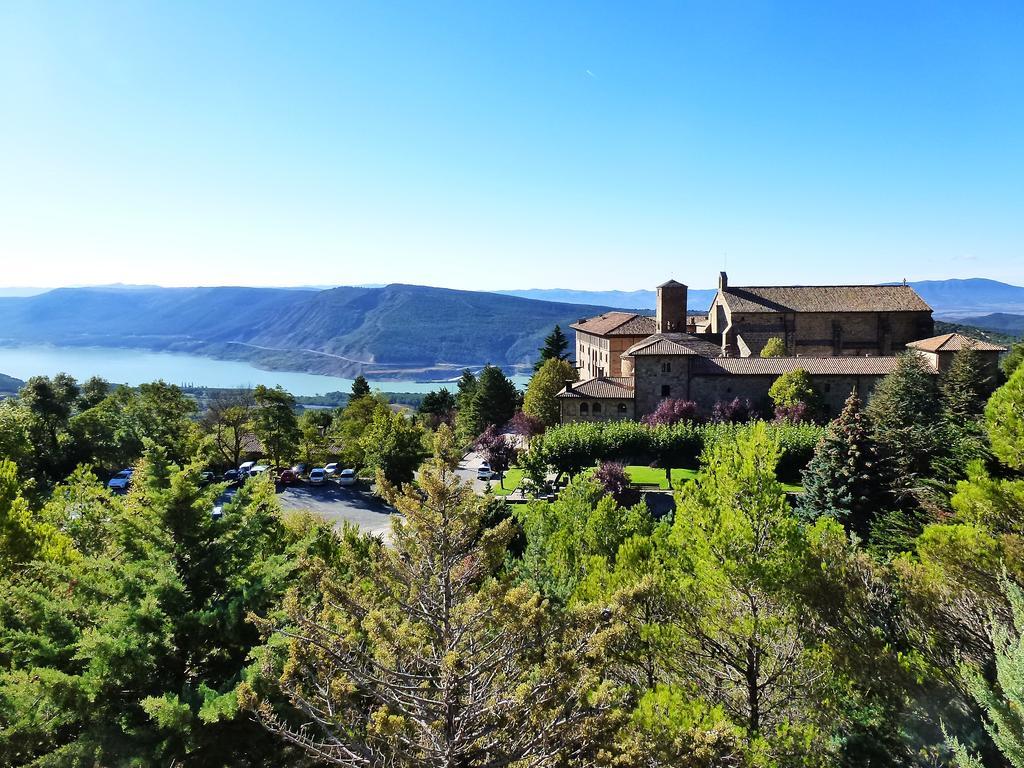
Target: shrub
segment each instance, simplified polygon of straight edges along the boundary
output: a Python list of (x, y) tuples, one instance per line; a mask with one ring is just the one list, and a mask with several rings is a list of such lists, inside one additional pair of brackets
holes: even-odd
[(771, 337), (762, 349), (759, 356), (762, 358), (785, 357), (787, 352), (785, 343), (782, 338), (776, 337)]
[(609, 495), (613, 497), (619, 504), (623, 501), (629, 486), (629, 480), (623, 464), (619, 462), (605, 461), (600, 464), (595, 474), (595, 478)]
[(722, 423), (736, 423), (749, 421), (757, 415), (757, 408), (749, 398), (736, 397), (732, 400), (725, 400), (716, 402), (712, 411), (712, 421)]
[(671, 398), (664, 398), (652, 413), (645, 415), (641, 421), (648, 425), (672, 425), (682, 421), (696, 421), (698, 409), (696, 401)]

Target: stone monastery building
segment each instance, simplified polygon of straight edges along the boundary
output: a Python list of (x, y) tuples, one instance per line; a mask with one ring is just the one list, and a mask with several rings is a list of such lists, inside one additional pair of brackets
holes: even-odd
[[(653, 411), (664, 397), (692, 400), (707, 414), (716, 402), (740, 397), (767, 404), (769, 387), (781, 374), (800, 368), (809, 372), (831, 415), (837, 413), (854, 387), (866, 398), (879, 379), (894, 370), (900, 353), (909, 349), (922, 355), (936, 374), (946, 368), (954, 353), (968, 343), (994, 366), (1004, 348), (952, 334), (935, 337), (931, 308), (908, 285), (798, 286), (732, 287), (724, 271), (719, 278), (718, 291), (706, 315), (687, 313), (687, 286), (672, 280), (658, 286), (655, 317), (628, 312), (610, 312), (573, 324), (580, 381), (570, 383), (559, 393), (562, 421), (637, 419)], [(785, 357), (762, 358), (758, 355), (770, 338), (781, 338), (787, 352)]]

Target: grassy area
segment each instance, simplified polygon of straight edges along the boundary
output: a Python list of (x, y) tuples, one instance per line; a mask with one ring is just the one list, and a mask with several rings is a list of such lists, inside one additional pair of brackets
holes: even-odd
[(518, 488), (524, 474), (522, 470), (516, 467), (512, 467), (505, 472), (503, 484), (503, 488), (496, 479), (492, 480), (492, 493), (499, 496), (506, 496), (510, 494)]
[[(664, 469), (646, 466), (633, 465), (625, 467), (626, 473), (632, 484), (656, 485), (665, 491), (669, 488)], [(693, 479), (697, 475), (697, 470), (682, 468), (673, 468), (671, 473), (673, 484)]]

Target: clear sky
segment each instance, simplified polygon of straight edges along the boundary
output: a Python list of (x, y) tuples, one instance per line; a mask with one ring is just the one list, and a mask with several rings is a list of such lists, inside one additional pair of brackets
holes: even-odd
[(698, 3), (500, 2), (50, 2), (11, 0), (0, 5), (0, 284), (41, 286), (119, 282), (173, 285), (418, 283), (463, 288), (647, 288), (670, 277), (708, 288), (725, 262), (734, 284), (849, 282), (979, 276), (1024, 283), (1024, 2), (702, 2)]

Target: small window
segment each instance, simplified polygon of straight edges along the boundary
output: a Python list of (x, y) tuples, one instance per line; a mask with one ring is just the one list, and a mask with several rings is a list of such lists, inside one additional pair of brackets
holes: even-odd
[(580, 412), (580, 415), (589, 415), (589, 408), (588, 404), (584, 402), (580, 404), (579, 408)]
[(621, 417), (625, 417), (627, 413), (627, 407), (625, 403), (619, 403), (617, 407), (618, 415)]
[(661, 397), (669, 397), (671, 394), (671, 387), (668, 385), (662, 385), (661, 390)]
[(824, 386), (825, 393), (826, 392), (830, 392), (831, 386), (830, 382), (826, 382)]
[(661, 369), (662, 373), (671, 373), (671, 361), (663, 361), (661, 365)]
[(594, 415), (601, 413), (602, 409), (600, 403), (594, 403), (593, 406), (592, 411)]

